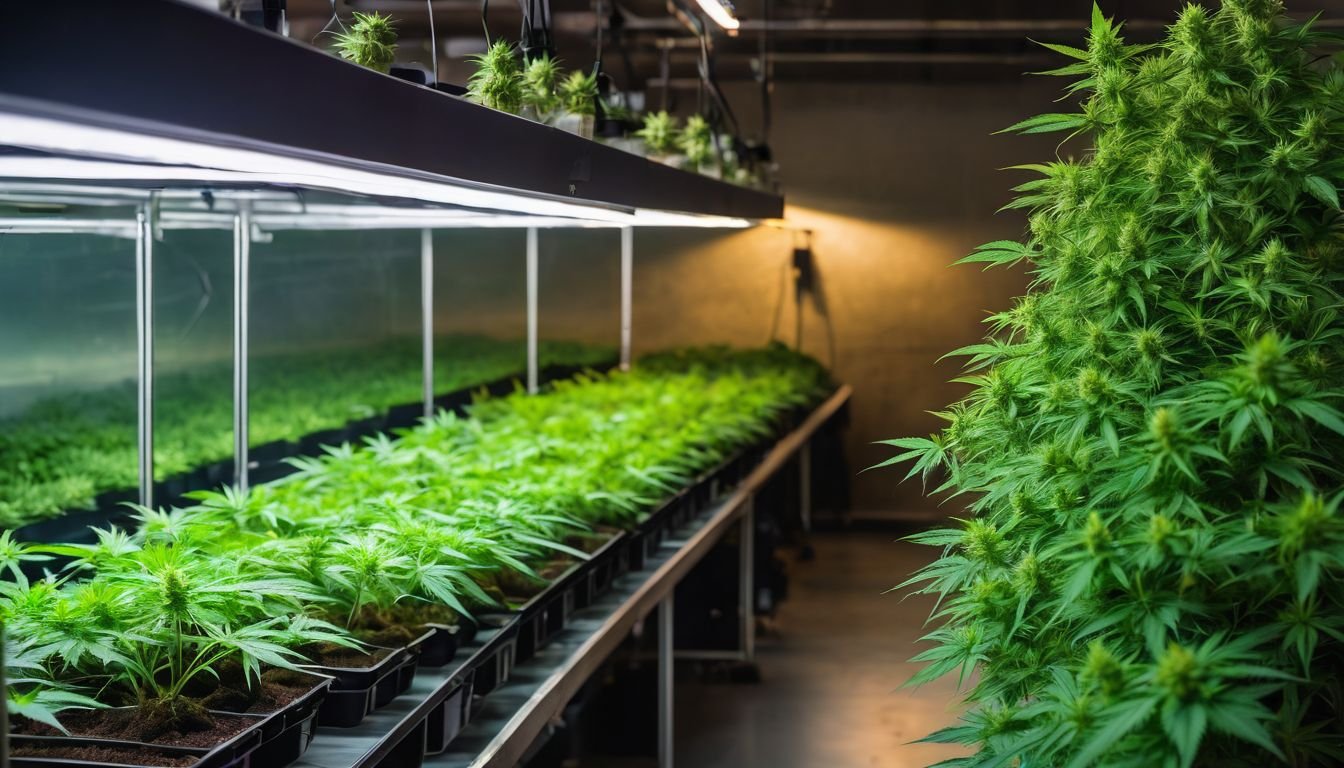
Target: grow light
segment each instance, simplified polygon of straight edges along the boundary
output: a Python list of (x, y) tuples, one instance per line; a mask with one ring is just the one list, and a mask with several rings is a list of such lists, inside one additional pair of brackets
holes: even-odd
[(324, 162), (247, 149), (186, 140), (27, 115), (0, 112), (0, 133), (6, 145), (53, 153), (129, 161), (109, 165), (66, 157), (38, 158), (13, 158), (14, 165), (7, 165), (6, 175), (29, 177), (209, 182), (299, 186), (347, 193), (416, 200), (455, 206), (546, 216), (574, 217), (624, 223), (630, 219), (631, 211), (594, 203), (580, 204), (550, 198), (491, 189), (441, 177), (435, 180), (390, 173), (378, 173), (347, 167), (337, 158)]
[(723, 0), (698, 0), (698, 4), (702, 11), (724, 30), (735, 31), (740, 28), (740, 22), (735, 16), (731, 5)]
[[(185, 140), (36, 116), (0, 112), (0, 132), (4, 145), (57, 154), (32, 156), (18, 155), (0, 157), (0, 178), (78, 181), (209, 184), (300, 187), (366, 196), (413, 201), (470, 210), (451, 212), (444, 209), (386, 208), (404, 219), (407, 227), (474, 226), (513, 227), (610, 226), (751, 227), (747, 219), (631, 209), (592, 202), (578, 203), (546, 195), (521, 193), (429, 174), (409, 175), (399, 172), (375, 172), (350, 167), (337, 158), (321, 161), (203, 142)], [(374, 217), (350, 210), (368, 224)]]

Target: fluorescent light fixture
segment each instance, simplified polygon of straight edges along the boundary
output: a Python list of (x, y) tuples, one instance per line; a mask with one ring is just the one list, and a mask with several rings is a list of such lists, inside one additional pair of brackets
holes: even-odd
[(735, 31), (740, 28), (740, 22), (735, 16), (731, 4), (724, 0), (698, 0), (698, 4), (702, 11), (724, 30)]
[(569, 217), (631, 225), (633, 211), (592, 203), (574, 203), (562, 199), (478, 186), (451, 179), (434, 180), (374, 172), (247, 149), (195, 142), (13, 113), (0, 113), (0, 142), (6, 145), (48, 152), (130, 161), (110, 164), (66, 158), (6, 157), (2, 176), (14, 178), (40, 178), (217, 183), (296, 186), (369, 196), (408, 199), (431, 203), (550, 217)]
[[(434, 179), (371, 171), (254, 150), (157, 136), (42, 117), (0, 112), (0, 144), (59, 154), (55, 155), (0, 155), (0, 187), (13, 180), (20, 189), (33, 180), (69, 182), (52, 186), (68, 193), (78, 189), (77, 182), (128, 183), (183, 185), (209, 184), (298, 187), (377, 198), (396, 199), (452, 208), (402, 208), (356, 204), (334, 206), (357, 220), (337, 229), (365, 228), (376, 220), (378, 228), (414, 227), (443, 228), (457, 226), (530, 227), (659, 226), (663, 227), (738, 228), (753, 226), (753, 221), (740, 218), (615, 207), (598, 203), (579, 203), (551, 196), (529, 194), (441, 177)], [(117, 197), (144, 197), (148, 190), (116, 187)], [(316, 225), (272, 221), (274, 228), (306, 228)], [(240, 197), (259, 193), (237, 190), (226, 194)], [(316, 212), (305, 206), (296, 217)]]

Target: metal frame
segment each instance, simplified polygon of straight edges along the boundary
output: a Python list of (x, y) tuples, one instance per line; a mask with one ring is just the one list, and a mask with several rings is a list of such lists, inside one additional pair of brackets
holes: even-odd
[(433, 229), (426, 228), (421, 230), (421, 252), (420, 256), (421, 278), (421, 321), (422, 343), (422, 382), (423, 414), (426, 419), (434, 416), (434, 295), (433, 284), (434, 272)]
[(629, 370), (632, 360), (633, 264), (634, 242), (634, 230), (630, 227), (623, 227), (620, 234), (621, 240), (620, 267), (620, 369), (624, 371)]
[(529, 227), (526, 232), (526, 283), (527, 323), (527, 392), (535, 395), (539, 390), (538, 329), (539, 270), (538, 261), (539, 252), (538, 231), (537, 227)]
[(659, 721), (657, 753), (659, 768), (673, 768), (675, 735), (674, 713), (675, 709), (674, 682), (675, 657), (674, 652), (674, 610), (675, 592), (668, 594), (658, 605), (659, 624), (657, 673), (658, 681), (658, 717)]
[(152, 197), (136, 214), (136, 253), (135, 266), (136, 288), (137, 377), (137, 449), (139, 488), (139, 504), (152, 508), (154, 501), (153, 418), (153, 373), (154, 351), (153, 316), (153, 266), (155, 201)]
[(251, 209), (243, 204), (234, 217), (233, 302), (233, 381), (234, 485), (241, 493), (249, 489), (249, 360), (250, 322), (249, 318), (250, 300), (250, 260), (252, 233)]

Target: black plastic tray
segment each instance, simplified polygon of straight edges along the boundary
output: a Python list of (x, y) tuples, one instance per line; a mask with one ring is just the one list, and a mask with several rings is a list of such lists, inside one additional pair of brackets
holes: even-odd
[[(256, 720), (255, 725), (212, 748), (181, 747), (132, 741), (70, 736), (36, 736), (10, 735), (9, 768), (104, 768), (108, 766), (140, 768), (146, 764), (137, 762), (105, 762), (53, 757), (20, 756), (11, 754), (17, 749), (30, 745), (89, 746), (125, 749), (196, 758), (192, 768), (230, 768), (249, 765), (252, 754), (263, 745), (263, 731), (268, 723), (281, 718), (280, 713), (269, 715), (242, 715), (235, 713), (220, 713)], [(270, 768), (259, 763), (256, 768)]]

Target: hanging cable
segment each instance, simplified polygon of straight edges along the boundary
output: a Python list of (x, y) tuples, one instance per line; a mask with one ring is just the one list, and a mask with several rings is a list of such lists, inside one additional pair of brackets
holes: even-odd
[[(488, 25), (488, 8), (489, 0), (481, 0), (481, 21), (483, 28), (485, 40), (487, 48), (492, 44), (491, 37)], [(334, 5), (335, 0), (332, 1)]]
[(426, 0), (426, 4), (428, 13), (431, 54), (431, 66), (433, 81), (432, 86), (436, 88), (439, 81), (438, 72), (438, 52), (435, 28), (434, 12), (432, 0)]

